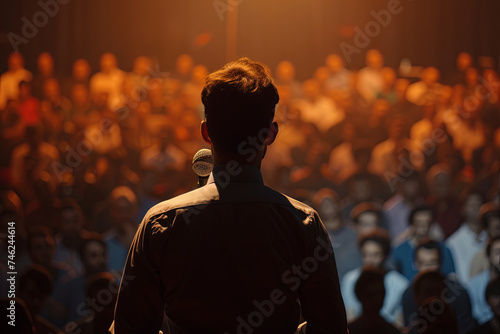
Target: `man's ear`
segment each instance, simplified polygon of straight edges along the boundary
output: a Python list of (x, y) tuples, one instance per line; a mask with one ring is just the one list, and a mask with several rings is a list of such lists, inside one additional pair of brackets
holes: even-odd
[(275, 140), (278, 133), (278, 126), (277, 122), (272, 122), (268, 133), (266, 138), (264, 142), (265, 145), (271, 145)]
[(209, 145), (213, 144), (212, 143), (208, 133), (207, 125), (205, 120), (204, 119), (201, 123), (201, 134), (204, 141)]

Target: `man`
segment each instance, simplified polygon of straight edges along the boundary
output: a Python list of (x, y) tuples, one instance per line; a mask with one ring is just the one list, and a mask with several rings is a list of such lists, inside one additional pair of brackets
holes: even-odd
[(485, 298), (489, 306), (493, 312), (493, 317), (487, 322), (477, 328), (470, 334), (493, 334), (499, 332), (500, 324), (500, 278), (498, 277), (489, 282), (486, 288), (485, 293)]
[(480, 325), (484, 324), (494, 315), (487, 303), (484, 292), (489, 281), (498, 277), (500, 272), (500, 236), (496, 236), (489, 240), (486, 250), (486, 254), (489, 261), (489, 268), (472, 278), (467, 285), (467, 290), (470, 296), (473, 315)]
[(31, 81), (33, 77), (32, 73), (24, 68), (24, 59), (22, 55), (18, 52), (14, 52), (9, 55), (8, 60), (8, 71), (4, 73), (0, 76), (0, 110), (2, 110), (6, 107), (8, 99), (17, 100), (19, 96), (19, 83), (22, 81)]
[(124, 79), (125, 81), (125, 72), (121, 70), (118, 66), (117, 60), (114, 54), (110, 53), (105, 53), (101, 56), (99, 65), (100, 67), (100, 72), (95, 73), (90, 79), (89, 83), (91, 95), (94, 97), (102, 93), (107, 94), (108, 98), (107, 104), (110, 109), (114, 110), (120, 107), (123, 101), (121, 101)]
[(456, 316), (456, 323), (459, 329), (459, 333), (466, 333), (475, 328), (476, 323), (472, 316), (471, 305), (468, 293), (456, 280), (454, 275), (443, 276), (444, 270), (443, 245), (435, 241), (429, 240), (423, 241), (415, 247), (415, 262), (418, 272), (412, 282), (412, 285), (403, 292), (402, 300), (405, 326), (410, 326), (412, 333), (419, 332), (422, 321), (419, 318), (419, 314), (423, 309), (421, 304), (429, 297), (439, 297), (438, 303), (443, 304), (448, 303)]
[(20, 298), (25, 302), (36, 329), (36, 333), (44, 334), (55, 333), (62, 333), (57, 327), (42, 317), (40, 314), (43, 308), (46, 304), (52, 292), (53, 283), (50, 277), (50, 273), (43, 267), (35, 264), (30, 266), (19, 278), (19, 288), (18, 293)]
[(84, 228), (84, 217), (80, 207), (76, 201), (67, 199), (63, 202), (59, 211), (59, 220), (58, 233), (55, 238), (56, 242), (56, 250), (54, 256), (55, 261), (65, 264), (66, 266), (75, 270), (77, 274), (82, 273), (83, 269), (82, 263), (78, 251), (83, 240), (88, 236), (90, 232)]
[[(411, 211), (409, 218), (409, 225), (410, 237), (403, 243), (394, 249), (392, 256), (396, 269), (410, 281), (414, 278), (418, 271), (417, 267), (414, 261), (415, 257), (415, 251), (416, 247), (429, 239), (432, 239), (431, 234), (433, 219), (433, 213), (431, 208), (427, 206), (419, 206)], [(455, 273), (455, 266), (453, 257), (448, 247), (441, 243), (438, 243), (440, 249), (439, 251), (442, 256), (442, 264), (441, 269), (444, 274)]]
[(478, 189), (469, 189), (464, 191), (461, 197), (461, 211), (464, 221), (459, 229), (446, 240), (446, 244), (450, 249), (455, 260), (457, 278), (461, 283), (465, 284), (471, 279), (470, 274), (470, 270), (472, 262), (476, 253), (484, 249), (487, 238), (487, 232), (482, 230), (479, 220), (479, 212), (483, 203), (483, 199), (482, 195)]
[[(482, 230), (487, 232), (488, 240), (500, 235), (500, 212), (499, 205), (493, 202), (489, 202), (482, 205), (479, 214), (479, 220)], [(486, 256), (486, 244), (481, 250), (476, 253), (472, 261), (470, 271), (470, 277), (473, 277), (485, 270), (489, 268), (489, 262)]]
[(328, 188), (323, 188), (314, 195), (312, 202), (313, 206), (321, 216), (325, 227), (327, 229), (332, 245), (335, 250), (335, 257), (340, 281), (346, 273), (362, 266), (362, 260), (360, 251), (358, 245), (356, 232), (350, 227), (346, 226), (343, 221), (339, 204), (339, 196), (332, 190)]
[(349, 324), (349, 334), (366, 333), (381, 333), (388, 334), (392, 333), (397, 334), (401, 331), (381, 317), (379, 313), (383, 305), (386, 291), (384, 284), (384, 273), (376, 268), (366, 267), (362, 272), (355, 285), (355, 292), (356, 296), (362, 305), (363, 312), (361, 316)]
[(333, 251), (326, 231), (317, 213), (307, 206), (264, 186), (259, 168), (267, 148), (275, 139), (278, 131), (277, 124), (272, 122), (276, 103), (279, 98), (275, 87), (263, 66), (246, 58), (242, 58), (209, 75), (202, 93), (206, 116), (201, 126), (202, 137), (212, 148), (215, 166), (206, 186), (162, 203), (150, 209), (140, 226), (128, 255), (123, 277), (134, 277), (121, 284), (115, 311), (115, 321), (110, 330), (114, 333), (158, 333), (165, 313), (171, 333), (294, 333), (299, 323), (300, 313), (308, 323), (307, 333), (347, 333), (345, 310), (341, 296)]
[(64, 309), (65, 311), (61, 317), (55, 324), (62, 328), (64, 327), (65, 332), (69, 332), (76, 326), (74, 322), (78, 319), (89, 314), (89, 309), (86, 304), (86, 287), (88, 286), (89, 280), (93, 275), (98, 273), (107, 272), (107, 251), (106, 244), (98, 233), (93, 232), (82, 241), (79, 248), (79, 253), (84, 271), (80, 275), (67, 277), (65, 281), (59, 288), (54, 291), (54, 299), (58, 304), (59, 307)]
[(412, 173), (409, 177), (405, 178), (403, 182), (396, 183), (396, 193), (383, 204), (383, 213), (387, 223), (388, 230), (390, 234), (393, 246), (399, 245), (408, 235), (409, 230), (408, 219), (412, 210), (423, 203), (422, 188), (419, 181), (419, 177), (418, 173)]
[(362, 202), (354, 207), (351, 212), (351, 220), (353, 224), (354, 229), (358, 236), (368, 233), (378, 228), (383, 226), (382, 218), (382, 214), (380, 210), (379, 206), (371, 202)]
[[(384, 230), (380, 228), (374, 228), (369, 232), (360, 236), (359, 247), (361, 251), (363, 264), (365, 266), (372, 266), (384, 272), (384, 284), (386, 292), (380, 312), (380, 315), (388, 322), (392, 324), (401, 323), (402, 310), (401, 307), (401, 296), (409, 284), (407, 280), (403, 275), (393, 270), (386, 270), (385, 263), (390, 250), (390, 239), (388, 233)], [(355, 285), (359, 278), (363, 268), (358, 268), (345, 274), (342, 280), (342, 292), (349, 321), (361, 315), (362, 311), (362, 306), (355, 294)]]
[(117, 270), (121, 275), (127, 256), (128, 250), (133, 240), (137, 225), (138, 200), (135, 194), (129, 187), (123, 186), (119, 186), (114, 189), (110, 195), (110, 200), (109, 215), (111, 228), (107, 232), (104, 237), (108, 251), (108, 268), (110, 271)]

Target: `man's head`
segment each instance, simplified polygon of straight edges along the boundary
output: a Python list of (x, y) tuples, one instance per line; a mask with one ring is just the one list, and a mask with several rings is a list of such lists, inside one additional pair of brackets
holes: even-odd
[(10, 54), (8, 60), (8, 67), (10, 71), (16, 71), (23, 68), (24, 66), (24, 59), (20, 52), (14, 52)]
[(336, 73), (343, 69), (344, 65), (342, 57), (337, 54), (331, 54), (326, 57), (325, 63), (332, 73)]
[(429, 232), (431, 224), (433, 220), (433, 213), (431, 208), (426, 206), (419, 206), (412, 210), (409, 217), (409, 224), (414, 236), (418, 240), (428, 237)]
[(456, 61), (456, 66), (458, 70), (463, 71), (472, 66), (473, 60), (470, 54), (465, 52), (462, 52), (458, 54)]
[(369, 315), (378, 314), (383, 305), (385, 295), (384, 278), (384, 273), (378, 268), (368, 266), (364, 268), (355, 285), (355, 292), (356, 296), (362, 305), (364, 315)]
[(361, 236), (359, 243), (359, 247), (361, 251), (363, 264), (365, 266), (367, 265), (382, 269), (384, 263), (390, 251), (390, 238), (388, 234), (384, 229), (377, 228), (370, 233)]
[(31, 261), (35, 264), (40, 265), (46, 267), (50, 267), (54, 257), (55, 253), (55, 243), (53, 238), (48, 229), (44, 227), (37, 227), (28, 233), (28, 251)]
[(80, 237), (83, 230), (84, 218), (81, 209), (76, 201), (72, 200), (65, 200), (61, 206), (59, 213), (59, 232), (63, 238), (70, 240), (78, 240)]
[(416, 266), (419, 271), (426, 270), (432, 270), (436, 271), (440, 269), (441, 265), (441, 248), (439, 244), (435, 241), (431, 240), (427, 240), (416, 247), (415, 252), (415, 262)]
[(490, 264), (492, 270), (498, 274), (500, 274), (500, 236), (496, 236), (496, 237), (491, 238), (488, 242), (486, 249), (486, 254)]
[(110, 218), (113, 225), (116, 229), (121, 230), (127, 225), (131, 226), (135, 226), (135, 222), (138, 210), (138, 202), (137, 198), (135, 194), (129, 187), (125, 186), (120, 186), (115, 188), (112, 192), (110, 196)]
[(366, 65), (371, 68), (378, 69), (382, 68), (384, 61), (382, 54), (378, 51), (379, 50), (373, 49), (367, 51), (366, 58)]
[(85, 270), (86, 276), (92, 275), (98, 273), (107, 271), (107, 251), (106, 244), (98, 233), (93, 233), (93, 235), (83, 240), (79, 248), (79, 254)]
[(380, 226), (381, 212), (378, 206), (370, 202), (362, 202), (354, 207), (351, 212), (351, 220), (354, 222), (356, 231), (359, 235), (367, 233), (375, 229)]
[(276, 105), (279, 99), (277, 90), (272, 80), (262, 65), (247, 58), (241, 58), (227, 64), (222, 68), (210, 74), (207, 78), (202, 93), (202, 100), (205, 110), (205, 119), (202, 123), (202, 136), (207, 143), (213, 146), (215, 160), (235, 159), (242, 161), (246, 160), (246, 164), (251, 164), (264, 156), (265, 146), (273, 142), (277, 133), (277, 124), (272, 122)]
[(52, 292), (53, 287), (53, 283), (49, 273), (44, 267), (36, 265), (32, 265), (19, 277), (19, 295), (25, 302), (32, 316), (39, 314), (41, 312), (45, 302)]
[(430, 168), (426, 175), (426, 182), (430, 190), (431, 194), (435, 196), (439, 200), (444, 200), (450, 197), (451, 189), (451, 173), (449, 165), (443, 163), (437, 164)]
[(53, 58), (51, 54), (47, 52), (43, 52), (38, 56), (37, 61), (37, 67), (40, 74), (45, 76), (49, 76), (53, 75), (54, 69), (54, 62)]
[(323, 188), (317, 192), (314, 196), (312, 200), (313, 206), (317, 211), (322, 219), (325, 226), (328, 230), (336, 231), (342, 227), (341, 211), (340, 209), (339, 202), (340, 200), (338, 195), (334, 191), (329, 188)]
[(490, 238), (500, 235), (500, 210), (498, 204), (492, 202), (488, 202), (481, 206), (479, 213), (479, 221), (483, 230), (485, 230)]
[[(466, 188), (461, 194), (459, 199), (461, 210), (462, 215), (465, 222), (478, 223), (478, 218), (480, 209), (483, 203), (483, 196), (480, 190), (476, 188)], [(479, 228), (479, 225), (476, 226)]]
[(117, 68), (117, 60), (114, 54), (108, 52), (103, 54), (102, 54), (100, 58), (100, 68), (101, 72), (108, 73), (109, 73)]
[(79, 81), (83, 81), (88, 80), (92, 71), (90, 65), (87, 60), (80, 58), (82, 59), (78, 59), (73, 63), (72, 70), (72, 75), (75, 80)]

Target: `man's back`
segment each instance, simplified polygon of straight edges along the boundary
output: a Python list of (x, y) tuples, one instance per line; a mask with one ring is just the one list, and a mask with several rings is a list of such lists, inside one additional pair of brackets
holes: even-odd
[(293, 333), (299, 324), (300, 311), (308, 322), (308, 332), (314, 333), (316, 329), (323, 329), (323, 333), (346, 332), (339, 324), (345, 324), (345, 313), (340, 293), (333, 252), (326, 232), (316, 212), (307, 206), (264, 186), (258, 168), (241, 165), (232, 176), (220, 168), (214, 172), (216, 183), (210, 182), (206, 186), (157, 205), (149, 211), (140, 227), (131, 249), (124, 274), (136, 277), (127, 281), (131, 287), (121, 285), (120, 297), (137, 306), (133, 309), (116, 307), (115, 328), (123, 328), (128, 332), (153, 333), (156, 329), (151, 325), (161, 321), (164, 302), (166, 316), (184, 333)]

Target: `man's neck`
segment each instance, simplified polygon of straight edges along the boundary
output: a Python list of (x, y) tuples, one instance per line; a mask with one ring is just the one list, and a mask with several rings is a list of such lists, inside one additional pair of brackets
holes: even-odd
[(225, 165), (229, 163), (241, 165), (249, 165), (255, 167), (259, 169), (261, 168), (262, 156), (261, 152), (254, 151), (253, 155), (254, 155), (253, 159), (248, 159), (252, 157), (250, 156), (248, 157), (239, 155), (221, 154), (217, 153), (216, 151), (212, 150), (214, 158), (214, 166)]

